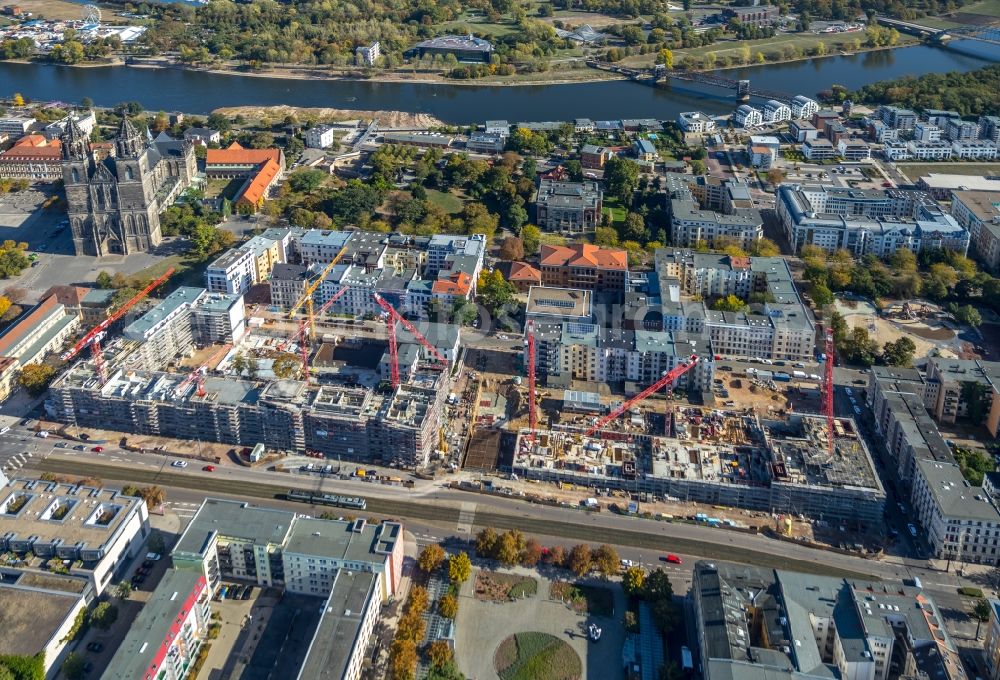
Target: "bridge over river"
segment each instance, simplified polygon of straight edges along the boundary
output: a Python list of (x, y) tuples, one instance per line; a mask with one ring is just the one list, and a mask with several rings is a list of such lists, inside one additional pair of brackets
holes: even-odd
[(704, 84), (734, 91), (737, 102), (747, 103), (751, 96), (766, 99), (773, 99), (788, 104), (793, 97), (787, 93), (773, 90), (752, 87), (749, 80), (736, 80), (711, 72), (701, 72), (682, 70), (670, 70), (660, 67), (652, 69), (633, 69), (595, 60), (586, 60), (589, 67), (623, 75), (634, 81), (654, 86), (661, 82), (666, 82), (672, 79), (682, 81)]

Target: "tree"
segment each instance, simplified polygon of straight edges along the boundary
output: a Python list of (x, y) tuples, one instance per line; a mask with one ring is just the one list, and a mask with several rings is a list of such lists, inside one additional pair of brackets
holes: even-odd
[(817, 308), (822, 308), (833, 303), (834, 299), (833, 293), (830, 290), (824, 283), (815, 283), (811, 289), (811, 296)]
[(407, 639), (397, 639), (392, 643), (390, 651), (389, 676), (392, 680), (415, 680), (418, 659), (415, 642)]
[(520, 556), (520, 562), (522, 566), (530, 568), (536, 566), (541, 559), (542, 555), (542, 546), (535, 538), (529, 538), (525, 543), (525, 545)]
[(885, 363), (891, 366), (910, 366), (916, 349), (915, 343), (910, 338), (903, 336), (895, 342), (886, 342), (883, 347), (882, 357)]
[(658, 568), (647, 575), (642, 588), (642, 598), (648, 601), (653, 601), (665, 599), (670, 600), (673, 596), (672, 584), (670, 582), (668, 574), (662, 569)]
[(480, 273), (477, 289), (482, 302), (490, 311), (495, 316), (498, 310), (513, 303), (517, 291), (516, 287), (505, 279), (498, 269), (491, 271), (485, 270)]
[(449, 577), (452, 584), (457, 584), (465, 583), (471, 575), (471, 561), (466, 552), (461, 552), (453, 556), (448, 560)]
[(646, 233), (646, 226), (644, 216), (635, 212), (630, 212), (626, 215), (621, 234), (623, 240), (630, 240), (637, 241), (644, 240)]
[(548, 564), (555, 567), (561, 567), (565, 565), (566, 559), (566, 553), (565, 548), (561, 545), (554, 545), (548, 549), (547, 553), (543, 554), (543, 560)]
[(25, 388), (31, 396), (36, 397), (44, 394), (55, 375), (57, 369), (47, 364), (31, 363), (23, 366), (18, 377), (18, 384)]
[(769, 183), (776, 186), (782, 182), (785, 177), (785, 173), (782, 169), (778, 168), (772, 168), (767, 171), (766, 177)]
[(762, 238), (752, 244), (750, 251), (750, 255), (757, 257), (776, 257), (781, 255), (780, 247), (772, 239)]
[(663, 633), (666, 635), (673, 631), (677, 626), (680, 620), (680, 613), (677, 606), (673, 603), (672, 599), (659, 599), (652, 604), (652, 612), (653, 620)]
[(443, 640), (437, 640), (429, 645), (427, 651), (427, 657), (432, 667), (440, 669), (453, 660), (453, 653), (451, 648), (447, 641)]
[(604, 181), (609, 194), (617, 198), (626, 206), (631, 205), (632, 196), (638, 184), (639, 165), (630, 159), (614, 156), (605, 163), (604, 174)]
[(977, 328), (982, 324), (982, 318), (979, 312), (973, 307), (967, 304), (956, 309), (954, 313), (955, 319), (960, 323)]
[(12, 305), (12, 301), (7, 297), (3, 295), (0, 295), (0, 318), (10, 309)]
[(877, 346), (875, 341), (871, 340), (867, 329), (862, 327), (856, 327), (852, 331), (843, 344), (842, 351), (851, 363), (855, 363), (864, 366), (869, 366), (874, 363), (877, 352)]
[(520, 237), (522, 241), (525, 254), (533, 255), (539, 252), (541, 237), (541, 232), (538, 227), (534, 225), (527, 224), (522, 226)]
[(981, 383), (972, 381), (962, 381), (960, 391), (960, 401), (966, 404), (966, 414), (972, 423), (983, 423), (988, 415), (992, 401), (991, 391), (987, 386)]
[(291, 173), (288, 178), (288, 185), (294, 192), (306, 193), (310, 192), (320, 187), (327, 176), (323, 171), (312, 168), (303, 168)]
[(618, 234), (614, 228), (608, 227), (596, 227), (595, 231), (594, 242), (597, 245), (604, 247), (617, 247), (619, 244), (619, 239)]
[(213, 112), (207, 117), (207, 126), (211, 129), (224, 133), (229, 131), (233, 127), (228, 117), (221, 113)]
[(426, 611), (429, 604), (429, 597), (427, 591), (424, 587), (417, 585), (411, 587), (405, 610), (406, 614), (413, 614), (417, 616), (421, 615)]
[[(467, 680), (465, 676), (460, 672), (452, 660), (439, 668), (431, 668), (427, 676), (427, 680)], [(549, 7), (549, 5), (543, 5), (540, 10), (545, 7)]]
[(118, 618), (118, 609), (109, 602), (103, 601), (98, 604), (91, 613), (89, 619), (91, 624), (102, 630), (108, 630)]
[(130, 583), (126, 581), (122, 581), (117, 584), (115, 589), (116, 597), (122, 600), (128, 599), (132, 591), (132, 587)]
[(475, 544), (476, 554), (481, 557), (493, 557), (496, 549), (498, 538), (496, 531), (491, 527), (485, 527), (476, 535)]
[(13, 105), (17, 107), (21, 107), (25, 106), (25, 99), (21, 93), (15, 93), (12, 99)]
[(484, 234), (488, 240), (491, 240), (499, 227), (499, 216), (492, 213), (481, 203), (475, 202), (465, 203), (460, 216), (465, 226), (465, 233), (470, 235), (475, 234)]
[(661, 49), (657, 59), (657, 63), (662, 64), (667, 69), (672, 69), (674, 64), (674, 55), (671, 49)]
[(454, 619), (457, 613), (458, 605), (458, 601), (456, 597), (450, 594), (444, 594), (438, 601), (437, 608), (440, 615), (446, 618)]
[(638, 566), (631, 566), (626, 569), (622, 577), (622, 587), (626, 595), (631, 596), (639, 595), (642, 593), (646, 575), (644, 570)]
[(513, 566), (519, 562), (520, 557), (524, 542), (523, 536), (518, 530), (510, 530), (500, 535), (495, 548), (494, 553), (495, 558), (503, 565), (509, 567)]
[(98, 288), (105, 289), (110, 289), (113, 287), (112, 282), (112, 276), (106, 271), (101, 270), (97, 275), (96, 280), (96, 284)]
[(989, 621), (992, 609), (990, 603), (984, 599), (978, 599), (974, 605), (972, 615), (977, 621), (976, 639), (978, 640), (980, 635), (980, 627), (982, 622)]
[(522, 239), (512, 236), (504, 239), (501, 244), (500, 253), (501, 259), (512, 261), (519, 261), (524, 259), (525, 255), (525, 248)]
[(425, 574), (429, 574), (435, 571), (444, 561), (446, 556), (444, 550), (437, 544), (428, 544), (421, 552), (417, 561), (420, 568)]
[(591, 558), (591, 551), (589, 545), (585, 544), (576, 544), (570, 551), (567, 564), (568, 568), (575, 574), (581, 577), (589, 573), (592, 567)]
[(289, 353), (281, 353), (273, 360), (271, 369), (275, 376), (280, 379), (287, 379), (294, 378), (298, 376), (302, 367), (300, 359), (295, 354)]
[(735, 295), (731, 294), (725, 297), (715, 300), (712, 304), (711, 308), (716, 311), (740, 312), (746, 310), (748, 306), (745, 302)]
[(62, 672), (68, 680), (82, 680), (85, 676), (85, 666), (86, 662), (83, 656), (75, 652), (71, 652), (64, 661), (62, 667)]
[(608, 577), (617, 574), (619, 570), (620, 564), (619, 556), (616, 550), (612, 546), (605, 544), (601, 544), (593, 553), (592, 559), (593, 565), (603, 576)]
[(397, 626), (397, 637), (400, 639), (409, 640), (415, 642), (422, 640), (426, 632), (426, 623), (419, 613), (407, 613), (399, 619)]

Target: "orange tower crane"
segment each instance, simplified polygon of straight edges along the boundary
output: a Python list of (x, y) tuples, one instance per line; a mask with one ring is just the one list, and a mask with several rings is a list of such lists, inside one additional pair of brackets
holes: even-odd
[(95, 366), (102, 386), (107, 382), (106, 370), (100, 345), (100, 341), (109, 327), (124, 316), (129, 310), (146, 297), (154, 290), (167, 281), (174, 272), (174, 268), (169, 268), (164, 274), (149, 284), (138, 293), (123, 304), (119, 309), (88, 332), (69, 350), (60, 357), (64, 361), (68, 361), (78, 354), (84, 347), (91, 346)]

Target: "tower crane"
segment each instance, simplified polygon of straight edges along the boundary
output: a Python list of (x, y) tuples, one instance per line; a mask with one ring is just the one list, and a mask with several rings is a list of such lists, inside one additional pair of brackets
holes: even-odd
[(395, 326), (397, 321), (406, 328), (423, 347), (438, 361), (437, 366), (441, 368), (447, 368), (449, 364), (448, 360), (406, 319), (401, 315), (378, 293), (373, 293), (374, 300), (387, 314), (387, 332), (389, 343), (391, 378), (391, 384), (394, 390), (400, 383), (398, 359), (398, 349)]
[(100, 341), (108, 328), (125, 315), (129, 310), (146, 297), (154, 290), (167, 281), (174, 272), (174, 268), (170, 268), (162, 275), (156, 279), (123, 304), (119, 309), (97, 325), (86, 334), (69, 350), (60, 356), (63, 361), (68, 361), (74, 357), (87, 346), (91, 346), (94, 363), (102, 386), (106, 381), (106, 370), (100, 345)]
[(348, 247), (345, 245), (322, 271), (316, 279), (309, 283), (303, 294), (292, 307), (289, 312), (289, 319), (294, 318), (296, 314), (303, 304), (307, 305), (308, 326), (311, 338), (315, 340), (315, 325), (313, 295), (326, 277), (347, 251)]
[(828, 328), (825, 334), (825, 366), (822, 399), (823, 412), (827, 417), (829, 457), (833, 458), (835, 453), (834, 440), (835, 431), (833, 401), (834, 386), (833, 379), (833, 368), (835, 347), (832, 329)]
[(699, 358), (693, 354), (687, 361), (677, 366), (666, 373), (657, 381), (638, 394), (626, 401), (601, 419), (586, 431), (585, 437), (590, 437), (603, 428), (609, 423), (618, 418), (636, 403), (640, 402), (660, 389), (671, 384), (697, 365)]
[(210, 366), (217, 360), (221, 358), (233, 346), (225, 344), (217, 350), (202, 364), (196, 368), (179, 384), (175, 390), (175, 394), (179, 396), (192, 382), (197, 384), (196, 394), (200, 397), (205, 397), (204, 382), (205, 374)]
[(528, 396), (529, 403), (528, 408), (530, 435), (533, 442), (536, 438), (537, 426), (536, 399), (536, 342), (534, 334), (534, 325), (532, 321), (528, 321), (526, 329)]
[[(303, 338), (305, 333), (306, 327), (304, 324), (300, 324), (296, 333), (282, 342), (277, 347), (279, 351), (283, 351), (292, 343), (297, 342)], [(322, 316), (337, 300), (351, 289), (345, 285), (320, 307), (318, 311), (318, 315)]]

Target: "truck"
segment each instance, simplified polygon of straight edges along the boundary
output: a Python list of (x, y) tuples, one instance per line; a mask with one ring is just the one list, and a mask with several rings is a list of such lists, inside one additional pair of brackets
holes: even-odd
[(776, 382), (790, 382), (791, 377), (788, 373), (782, 372), (775, 372), (773, 378)]
[(807, 378), (807, 373), (803, 371), (799, 370), (794, 370), (792, 373), (793, 377), (797, 379), (803, 379)]
[(771, 371), (765, 370), (759, 370), (756, 375), (757, 379), (764, 381), (768, 381), (773, 379), (774, 375)]

